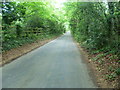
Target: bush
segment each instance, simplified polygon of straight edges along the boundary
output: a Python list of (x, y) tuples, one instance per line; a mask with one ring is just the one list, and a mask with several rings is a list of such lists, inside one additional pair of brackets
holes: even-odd
[(116, 71), (116, 74), (119, 75), (120, 75), (120, 69), (119, 67)]

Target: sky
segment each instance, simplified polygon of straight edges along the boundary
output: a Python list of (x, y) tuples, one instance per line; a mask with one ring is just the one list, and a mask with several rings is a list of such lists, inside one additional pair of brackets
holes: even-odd
[(63, 7), (63, 3), (67, 1), (65, 0), (54, 0), (54, 4), (52, 4), (56, 7), (54, 8), (62, 8)]

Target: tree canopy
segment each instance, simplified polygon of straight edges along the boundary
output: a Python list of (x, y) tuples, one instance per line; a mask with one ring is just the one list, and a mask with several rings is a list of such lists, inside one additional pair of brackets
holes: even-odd
[[(3, 2), (2, 5), (2, 23), (4, 36), (3, 39), (3, 47), (7, 48), (11, 47), (10, 48), (12, 47), (7, 45), (9, 44), (6, 43), (10, 43), (12, 39), (17, 41), (17, 39), (22, 39), (29, 38), (29, 39), (37, 37), (34, 33), (39, 32), (37, 33), (44, 32), (40, 35), (38, 37), (43, 36), (42, 34), (51, 35), (52, 34), (58, 34), (58, 35), (63, 33), (64, 31), (65, 33), (64, 22), (65, 22), (64, 15), (59, 13), (62, 13), (62, 10), (57, 11), (56, 9), (50, 2), (46, 1), (44, 2)], [(31, 34), (29, 36), (27, 32), (31, 32)], [(10, 28), (13, 27), (15, 28)], [(36, 29), (37, 28), (39, 29)]]
[(114, 50), (118, 53), (119, 48), (120, 50), (120, 42), (119, 38), (120, 34), (119, 32), (120, 28), (120, 10), (119, 12), (120, 7), (120, 3), (116, 2), (102, 3), (104, 2), (91, 2), (87, 3), (83, 2), (75, 2), (71, 3), (65, 3), (67, 12), (66, 14), (68, 17), (70, 25), (70, 30), (71, 28), (72, 33), (76, 40), (89, 46), (88, 47), (88, 48), (94, 50), (92, 49), (97, 49), (106, 48), (106, 47), (110, 49), (116, 49)]

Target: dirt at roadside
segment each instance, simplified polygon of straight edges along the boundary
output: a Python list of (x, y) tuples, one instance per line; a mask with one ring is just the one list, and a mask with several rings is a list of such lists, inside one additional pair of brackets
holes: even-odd
[(0, 53), (0, 56), (2, 56), (2, 59), (0, 62), (0, 66), (2, 66), (6, 64), (11, 62), (17, 58), (33, 50), (41, 46), (42, 46), (47, 43), (56, 38), (58, 37), (53, 37), (55, 38), (44, 40), (39, 40), (33, 43), (29, 44), (22, 45), (21, 47), (15, 48), (8, 51), (2, 53), (2, 55)]
[(103, 71), (101, 71), (98, 69), (102, 67), (101, 66), (95, 62), (90, 59), (92, 58), (87, 51), (86, 49), (85, 51), (85, 49), (81, 47), (79, 43), (77, 43), (77, 45), (80, 50), (80, 53), (81, 51), (84, 59), (82, 60), (85, 60), (86, 65), (87, 63), (88, 68), (90, 71), (91, 76), (93, 77), (93, 81), (96, 83), (99, 88), (116, 88), (115, 90), (117, 90), (117, 88), (116, 87), (118, 86), (118, 82), (119, 82), (117, 77), (114, 81), (111, 81), (107, 80), (102, 76), (107, 72), (107, 68), (106, 70), (105, 67)]

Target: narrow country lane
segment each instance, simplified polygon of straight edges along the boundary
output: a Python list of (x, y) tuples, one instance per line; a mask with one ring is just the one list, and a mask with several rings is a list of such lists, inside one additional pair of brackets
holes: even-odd
[(80, 58), (80, 53), (77, 47), (73, 41), (71, 36), (70, 32), (67, 32), (66, 34), (58, 38), (31, 52), (6, 65), (2, 68), (2, 84), (3, 88), (92, 88), (96, 87), (93, 82), (91, 76), (90, 78), (89, 72), (86, 65), (83, 62), (81, 56)]

